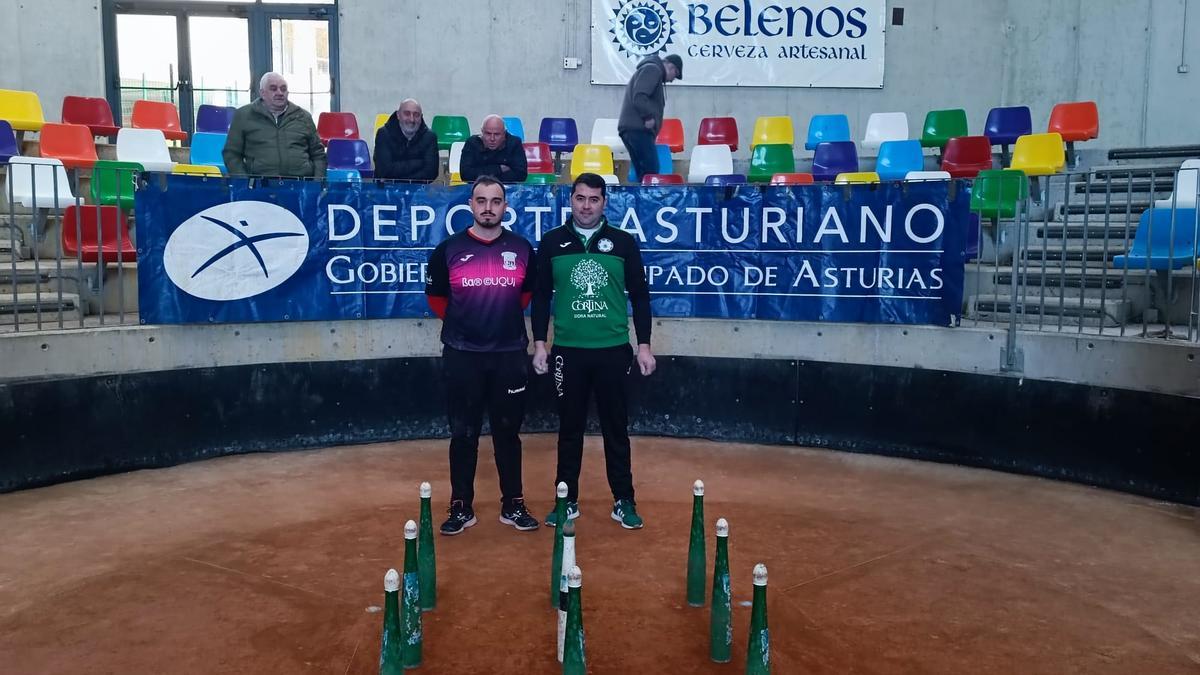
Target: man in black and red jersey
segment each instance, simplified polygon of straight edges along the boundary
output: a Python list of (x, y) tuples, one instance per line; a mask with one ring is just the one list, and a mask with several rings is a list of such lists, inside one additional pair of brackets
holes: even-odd
[(475, 221), (471, 227), (446, 239), (434, 249), (429, 258), (426, 294), (431, 308), (443, 321), (441, 336), (451, 438), (449, 454), (452, 493), (448, 519), (440, 526), (442, 535), (456, 535), (476, 523), (473, 502), (479, 438), (484, 409), (488, 411), (502, 499), (499, 521), (523, 531), (538, 529), (538, 521), (529, 514), (523, 501), (520, 428), (522, 423), (529, 362), (527, 351), (528, 339), (523, 313), (531, 298), (537, 261), (531, 243), (501, 226), (507, 206), (503, 184), (493, 177), (481, 176), (472, 185), (470, 205)]

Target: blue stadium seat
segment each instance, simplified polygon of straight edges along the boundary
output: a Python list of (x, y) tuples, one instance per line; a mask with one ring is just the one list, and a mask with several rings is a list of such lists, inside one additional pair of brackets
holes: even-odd
[(328, 169), (326, 176), (327, 182), (334, 183), (361, 183), (361, 175), (358, 170), (352, 169)]
[(1153, 208), (1145, 210), (1141, 215), (1132, 246), (1128, 254), (1115, 256), (1114, 267), (1123, 268), (1127, 265), (1130, 271), (1149, 269), (1160, 271), (1179, 269), (1195, 263), (1197, 255), (1194, 237), (1197, 227), (1197, 208), (1175, 209), (1174, 214), (1174, 224), (1172, 228), (1172, 210), (1168, 208)]
[(518, 138), (523, 142), (525, 138), (525, 134), (522, 120), (519, 117), (507, 116), (503, 118), (507, 132)]
[(334, 138), (329, 141), (327, 152), (328, 169), (353, 169), (358, 170), (361, 176), (369, 178), (373, 175), (369, 149), (365, 141), (358, 139), (348, 139)]
[(203, 132), (227, 134), (231, 124), (236, 108), (228, 106), (221, 106), (204, 104), (199, 106), (196, 118), (196, 132)]
[(0, 163), (7, 162), (13, 156), (19, 156), (20, 154), (14, 131), (10, 123), (4, 120), (0, 120)]
[(548, 117), (542, 119), (539, 132), (539, 141), (548, 145), (552, 151), (559, 153), (564, 152), (571, 152), (579, 143), (579, 139), (576, 121), (572, 118), (562, 118)]
[(815, 115), (810, 119), (805, 146), (806, 150), (815, 150), (821, 142), (838, 142), (851, 140), (848, 116), (841, 114), (830, 114), (828, 115)]
[[(658, 174), (669, 174), (673, 173), (673, 160), (671, 150), (669, 146), (664, 144), (656, 144), (659, 166)], [(631, 164), (628, 174), (627, 182), (636, 184), (638, 180)]]
[(224, 133), (198, 132), (193, 135), (190, 151), (190, 163), (197, 165), (209, 165), (219, 167), (223, 173), (227, 173), (223, 158), (222, 151), (228, 135)]
[(858, 163), (857, 148), (854, 142), (849, 141), (841, 142), (822, 142), (816, 148), (813, 160), (813, 176), (816, 181), (833, 181), (840, 173), (852, 173), (858, 171)]
[(1030, 109), (1026, 106), (992, 108), (989, 112), (985, 123), (984, 134), (989, 139), (991, 144), (1001, 146), (1001, 168), (1007, 168), (1009, 161), (1009, 146), (1016, 142), (1018, 137), (1032, 133), (1032, 125)]
[(876, 170), (882, 180), (904, 180), (908, 173), (922, 170), (925, 163), (920, 140), (905, 140), (903, 141), (888, 141), (881, 144), (877, 157)]

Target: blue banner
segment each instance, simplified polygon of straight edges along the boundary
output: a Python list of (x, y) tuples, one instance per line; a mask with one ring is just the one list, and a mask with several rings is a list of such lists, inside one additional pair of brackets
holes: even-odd
[[(941, 181), (844, 186), (610, 187), (606, 214), (610, 222), (639, 238), (656, 316), (951, 325), (961, 309), (969, 217), (967, 185)], [(418, 317), (431, 316), (423, 294), (426, 261), (432, 248), (449, 234), (470, 227), (469, 186), (338, 184), (288, 180), (254, 181), (169, 175), (153, 177), (136, 195), (140, 317), (147, 324)], [(505, 225), (535, 243), (569, 216), (569, 186), (508, 186)]]

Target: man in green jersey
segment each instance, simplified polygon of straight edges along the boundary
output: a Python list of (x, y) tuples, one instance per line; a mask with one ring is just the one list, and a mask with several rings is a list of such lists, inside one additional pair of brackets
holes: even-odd
[[(607, 477), (615, 501), (611, 517), (627, 529), (640, 529), (644, 524), (635, 507), (627, 410), (627, 378), (635, 362), (643, 377), (652, 374), (656, 365), (650, 346), (651, 319), (649, 290), (637, 240), (624, 230), (612, 226), (605, 220), (606, 183), (598, 174), (584, 173), (575, 180), (571, 195), (572, 217), (562, 226), (547, 232), (539, 246), (537, 276), (531, 311), (535, 350), (532, 364), (539, 375), (553, 371), (560, 422), (556, 483), (565, 482), (568, 488), (568, 519), (578, 517), (578, 486), (589, 397), (594, 394), (603, 439)], [(552, 295), (554, 315), (554, 346), (548, 355), (546, 346)], [(636, 356), (630, 348), (627, 306), (631, 306), (637, 345)], [(553, 512), (546, 523), (555, 524)]]

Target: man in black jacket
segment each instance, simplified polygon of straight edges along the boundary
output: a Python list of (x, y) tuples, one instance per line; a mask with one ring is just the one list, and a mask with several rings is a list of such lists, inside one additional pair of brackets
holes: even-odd
[(374, 162), (376, 178), (404, 180), (428, 183), (436, 179), (439, 172), (439, 159), (436, 135), (428, 129), (424, 121), (420, 104), (412, 98), (403, 101), (398, 109), (376, 133)]
[(678, 55), (670, 54), (660, 58), (657, 54), (652, 54), (640, 62), (626, 87), (618, 123), (619, 134), (629, 153), (636, 176), (639, 181), (645, 175), (659, 172), (657, 150), (655, 146), (657, 134), (661, 131), (665, 108), (664, 84), (682, 78), (682, 60)]
[(528, 174), (527, 163), (521, 139), (506, 132), (503, 118), (495, 114), (485, 117), (480, 133), (469, 138), (465, 143), (460, 162), (460, 173), (462, 180), (469, 183), (482, 175), (494, 176), (506, 183), (517, 183), (524, 182)]

